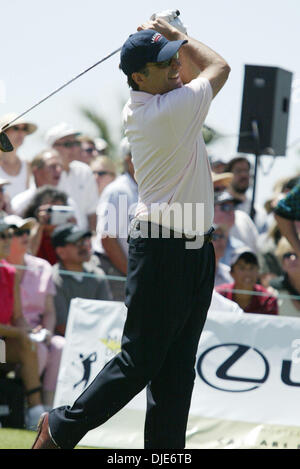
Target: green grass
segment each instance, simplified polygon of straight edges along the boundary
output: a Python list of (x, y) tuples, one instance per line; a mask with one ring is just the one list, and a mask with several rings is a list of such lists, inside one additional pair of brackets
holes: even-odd
[(32, 431), (22, 430), (16, 429), (0, 428), (0, 449), (29, 449), (32, 445), (36, 435), (36, 433)]
[[(0, 428), (0, 450), (5, 449), (30, 449), (34, 441), (36, 436), (36, 432), (26, 430), (16, 429)], [(82, 447), (79, 446), (75, 449), (94, 449), (96, 448)]]

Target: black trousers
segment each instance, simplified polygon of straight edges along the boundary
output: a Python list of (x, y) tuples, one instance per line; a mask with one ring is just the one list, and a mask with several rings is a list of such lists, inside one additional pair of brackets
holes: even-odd
[(73, 448), (88, 431), (102, 424), (122, 408), (147, 385), (147, 408), (145, 424), (145, 448), (160, 449), (179, 449), (185, 447), (185, 434), (195, 376), (195, 359), (200, 336), (211, 300), (214, 282), (215, 264), (214, 249), (212, 243), (205, 243), (201, 249), (186, 249), (186, 242), (182, 239), (147, 239), (139, 237), (129, 239), (129, 256), (126, 289), (126, 303), (128, 311), (123, 333), (121, 352), (104, 367), (89, 386), (79, 397), (72, 406), (62, 406), (51, 411), (49, 417), (50, 431), (56, 443), (62, 448)]

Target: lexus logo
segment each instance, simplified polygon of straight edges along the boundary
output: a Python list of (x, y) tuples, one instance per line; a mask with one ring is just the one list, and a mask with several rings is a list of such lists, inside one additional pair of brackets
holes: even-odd
[(200, 355), (197, 364), (197, 371), (202, 380), (210, 386), (221, 391), (234, 392), (244, 392), (256, 389), (267, 380), (270, 369), (268, 361), (262, 353), (255, 348), (249, 346), (236, 343), (228, 343), (214, 346), (208, 349)]

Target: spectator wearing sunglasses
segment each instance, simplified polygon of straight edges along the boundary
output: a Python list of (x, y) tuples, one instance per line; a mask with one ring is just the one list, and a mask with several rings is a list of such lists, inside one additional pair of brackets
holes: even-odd
[[(35, 124), (19, 119), (11, 124), (5, 131), (10, 141), (13, 146), (13, 150), (10, 152), (0, 152), (0, 178), (7, 179), (11, 183), (7, 189), (7, 193), (10, 198), (23, 191), (29, 187), (30, 173), (28, 163), (18, 155), (19, 150), (27, 136), (35, 132), (37, 128)], [(9, 113), (0, 118), (0, 128), (17, 117), (17, 114), (13, 113)]]
[[(53, 268), (53, 277), (56, 288), (55, 303), (57, 318), (57, 323), (56, 327), (57, 333), (64, 336), (68, 317), (71, 300), (76, 297), (97, 300), (111, 300), (112, 297), (108, 283), (104, 276), (104, 271), (92, 261), (91, 238), (92, 233), (87, 230), (81, 230), (78, 226), (71, 224), (63, 224), (55, 228), (51, 236), (52, 242), (57, 254), (59, 261)], [(69, 270), (69, 274), (63, 273)]]
[(230, 265), (230, 261), (233, 250), (244, 245), (249, 246), (254, 252), (258, 253), (257, 246), (258, 232), (256, 227), (250, 217), (244, 212), (236, 209), (236, 205), (240, 202), (227, 191), (215, 192), (215, 204), (214, 223), (218, 225), (225, 225), (229, 230), (229, 234), (228, 241), (225, 253), (222, 259), (223, 263)]
[(225, 252), (228, 240), (229, 233), (229, 229), (224, 225), (216, 225), (212, 237), (212, 241), (214, 246), (216, 262), (215, 279), (215, 286), (220, 285), (218, 284), (228, 283), (232, 282), (232, 278), (230, 274), (230, 267), (222, 262), (223, 257)]
[(98, 199), (98, 195), (97, 186), (90, 167), (86, 164), (80, 161), (81, 153), (81, 143), (78, 138), (80, 134), (67, 123), (60, 123), (48, 131), (46, 135), (46, 141), (48, 146), (57, 150), (62, 159), (63, 169), (60, 180), (57, 187), (67, 193), (75, 202), (83, 218), (84, 223), (83, 228), (95, 231), (96, 227), (96, 210)]
[(8, 262), (13, 265), (23, 266), (23, 270), (19, 270), (21, 302), (23, 314), (31, 328), (36, 332), (43, 330), (44, 338), (37, 346), (39, 369), (39, 376), (42, 377), (42, 397), (45, 408), (52, 408), (57, 378), (61, 356), (64, 344), (64, 338), (54, 335), (54, 331), (56, 324), (56, 313), (54, 303), (54, 296), (56, 292), (52, 277), (52, 267), (46, 260), (29, 254), (30, 231), (36, 223), (35, 219), (23, 219), (14, 214), (5, 218), (5, 221), (13, 227), (13, 235), (11, 244), (10, 253), (7, 257)]
[(101, 155), (103, 156), (99, 156), (92, 161), (90, 165), (97, 184), (99, 197), (101, 195), (105, 187), (113, 181), (115, 180), (116, 176), (116, 167), (112, 159), (105, 155)]
[(81, 148), (79, 160), (88, 165), (90, 165), (92, 162), (99, 154), (94, 141), (91, 137), (84, 135), (80, 135), (78, 138), (81, 144)]
[(31, 339), (29, 335), (31, 329), (22, 313), (19, 276), (15, 268), (7, 262), (5, 258), (9, 255), (11, 242), (13, 234), (11, 226), (2, 220), (0, 223), (0, 328), (0, 337), (5, 340), (6, 356), (6, 362), (8, 366), (15, 365), (20, 365), (20, 373), (25, 389), (27, 408), (25, 418), (25, 424), (28, 429), (35, 429), (41, 414), (44, 412), (41, 397), (41, 384), (38, 369), (38, 358), (36, 345)]
[(283, 273), (282, 275), (271, 280), (270, 284), (281, 296), (278, 301), (279, 305), (279, 315), (288, 316), (300, 317), (300, 260), (298, 255), (295, 250), (286, 238), (282, 237), (279, 242), (275, 251), (275, 254), (281, 266)]

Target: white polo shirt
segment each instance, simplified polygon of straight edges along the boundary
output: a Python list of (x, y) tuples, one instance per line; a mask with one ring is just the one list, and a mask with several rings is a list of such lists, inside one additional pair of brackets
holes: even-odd
[(87, 216), (96, 212), (97, 205), (99, 196), (97, 186), (92, 171), (88, 165), (79, 161), (75, 160), (70, 163), (69, 172), (63, 171), (57, 188), (66, 192), (75, 202), (81, 215), (83, 222), (84, 229), (88, 228), (88, 221)]
[(96, 237), (93, 242), (93, 246), (96, 252), (105, 253), (103, 248), (101, 239), (104, 234), (117, 239), (125, 255), (128, 256), (128, 246), (127, 239), (130, 222), (134, 215), (138, 200), (138, 188), (136, 183), (128, 173), (126, 173), (119, 176), (112, 182), (106, 186), (101, 195), (97, 209), (97, 220)]
[(210, 167), (201, 129), (207, 114), (213, 96), (211, 85), (207, 79), (198, 77), (186, 85), (161, 95), (155, 95), (138, 91), (131, 91), (130, 99), (124, 107), (123, 114), (125, 133), (130, 142), (135, 173), (135, 178), (138, 184), (139, 194), (139, 199), (136, 211), (136, 218), (143, 220), (150, 220), (179, 232), (203, 234), (209, 230), (213, 222), (214, 210), (213, 187)]

